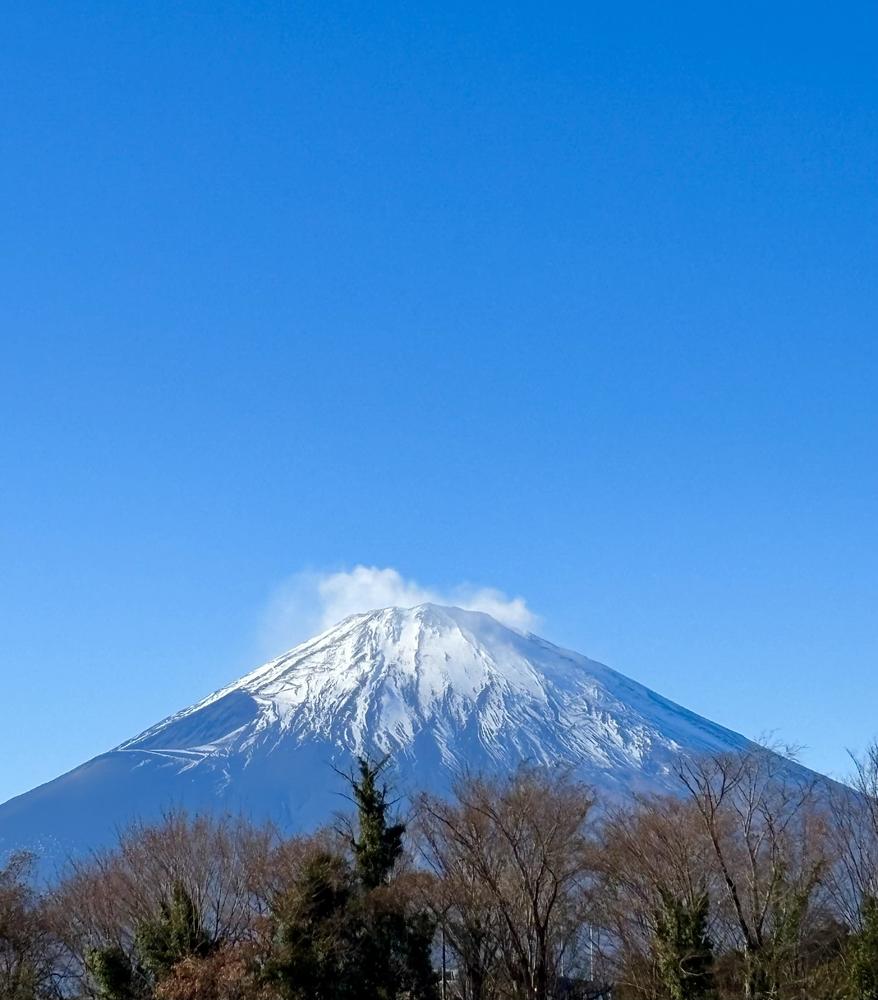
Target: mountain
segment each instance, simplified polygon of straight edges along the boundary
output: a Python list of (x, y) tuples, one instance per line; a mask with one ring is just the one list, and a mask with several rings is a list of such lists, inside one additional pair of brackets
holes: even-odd
[(347, 770), (356, 754), (392, 755), (394, 784), (402, 794), (425, 788), (442, 794), (461, 771), (504, 771), (521, 762), (567, 766), (609, 796), (630, 788), (658, 791), (674, 788), (673, 767), (682, 755), (742, 750), (751, 744), (743, 737), (703, 719), (603, 665), (530, 634), (520, 634), (482, 613), (426, 604), (410, 609), (392, 608), (355, 615), (125, 743), (58, 778), (0, 806), (0, 848), (26, 846), (54, 857), (106, 843), (118, 828), (136, 816), (153, 817), (169, 807), (242, 812), (256, 819), (270, 818), (293, 830), (324, 822), (343, 806), (344, 782), (333, 769)]

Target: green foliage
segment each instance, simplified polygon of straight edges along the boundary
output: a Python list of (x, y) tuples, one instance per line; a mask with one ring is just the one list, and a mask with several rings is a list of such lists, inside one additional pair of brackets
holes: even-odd
[[(772, 925), (760, 949), (748, 951), (745, 955), (745, 988), (747, 997), (778, 996), (784, 984), (793, 984), (799, 976), (799, 946), (806, 915), (813, 891), (813, 884), (807, 884), (799, 888), (791, 888), (779, 898), (772, 914)], [(779, 876), (784, 870), (779, 867)]]
[(656, 916), (655, 951), (660, 977), (671, 1000), (701, 1000), (714, 996), (713, 966), (714, 962), (713, 950), (708, 931), (709, 901), (707, 894), (703, 894), (693, 901), (687, 901), (663, 892), (661, 906)]
[(353, 887), (349, 871), (343, 860), (327, 852), (321, 852), (307, 863), (293, 892), (275, 902), (275, 914), (278, 926), (273, 957), (266, 966), (265, 975), (286, 1000), (339, 1000), (349, 994), (352, 925), (350, 911)]
[(100, 1000), (147, 1000), (153, 993), (153, 987), (172, 971), (177, 963), (188, 957), (207, 957), (214, 949), (214, 944), (203, 927), (199, 911), (183, 883), (178, 881), (172, 886), (169, 898), (162, 901), (158, 913), (153, 919), (142, 922), (137, 928), (132, 955), (127, 953), (116, 944), (92, 950), (86, 959), (87, 970)]
[(201, 923), (201, 915), (185, 885), (178, 880), (171, 887), (170, 899), (162, 900), (158, 915), (152, 920), (146, 920), (137, 929), (135, 949), (145, 969), (157, 979), (168, 974), (174, 966), (185, 958), (206, 958), (214, 948), (209, 935)]
[(403, 916), (403, 922), (397, 932), (393, 958), (393, 966), (399, 978), (399, 986), (397, 994), (401, 993), (413, 1000), (429, 1000), (437, 994), (437, 976), (433, 966), (431, 952), (435, 929), (435, 921), (425, 913), (418, 912)]
[(852, 935), (848, 943), (847, 960), (847, 1000), (878, 1000), (878, 898), (869, 895), (862, 902), (862, 925), (859, 933)]
[(33, 969), (26, 963), (21, 963), (12, 971), (5, 974), (0, 973), (0, 1000), (37, 1000), (39, 993), (36, 976)]
[(394, 1000), (404, 997), (413, 1000), (428, 1000), (435, 996), (437, 978), (431, 964), (431, 947), (435, 926), (423, 913), (408, 914), (402, 900), (383, 892), (359, 899), (357, 922), (357, 937), (354, 943), (354, 963), (356, 980), (351, 995), (359, 1000)]
[(351, 838), (352, 863), (338, 855), (320, 850), (304, 867), (290, 893), (275, 901), (274, 912), (277, 928), (274, 956), (265, 969), (266, 978), (286, 1000), (434, 1000), (437, 980), (430, 961), (434, 925), (421, 911), (409, 912), (406, 897), (392, 877), (403, 850), (404, 824), (388, 822), (387, 788), (378, 784), (383, 765), (360, 760), (358, 777), (351, 778), (354, 799), (358, 808), (357, 835)]
[(387, 787), (378, 783), (385, 762), (375, 764), (361, 757), (358, 762), (360, 780), (352, 779), (352, 789), (358, 812), (359, 837), (351, 838), (358, 878), (365, 889), (370, 890), (386, 883), (403, 851), (402, 840), (405, 829), (404, 823), (388, 824), (387, 817), (390, 805), (387, 800)]
[(142, 991), (138, 989), (137, 976), (131, 961), (126, 953), (119, 946), (109, 946), (102, 948), (94, 949), (89, 953), (87, 961), (88, 970), (95, 984), (97, 995), (101, 1000), (137, 1000), (142, 995)]
[(353, 995), (364, 1000), (391, 1000), (403, 996), (414, 1000), (435, 996), (436, 977), (429, 957), (435, 926), (424, 914), (407, 914), (404, 899), (388, 888), (394, 870), (403, 853), (404, 824), (388, 822), (389, 807), (387, 786), (378, 783), (386, 761), (375, 763), (359, 758), (359, 778), (351, 781), (358, 817), (358, 836), (351, 841), (359, 892), (356, 901), (358, 912), (358, 931), (355, 946), (357, 985)]
[(159, 913), (155, 919), (143, 922), (137, 929), (135, 947), (144, 967), (157, 979), (169, 973), (176, 963), (187, 957), (206, 957), (214, 949), (209, 935), (203, 927), (200, 913), (191, 896), (182, 882), (176, 881), (172, 886), (170, 898), (162, 901)]

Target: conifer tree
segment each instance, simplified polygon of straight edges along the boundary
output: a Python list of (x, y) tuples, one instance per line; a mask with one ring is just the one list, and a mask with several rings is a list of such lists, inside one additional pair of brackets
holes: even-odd
[(356, 983), (351, 995), (361, 1000), (392, 1000), (404, 996), (414, 1000), (429, 1000), (436, 994), (436, 977), (429, 957), (435, 926), (423, 913), (407, 913), (404, 900), (387, 890), (395, 868), (402, 856), (405, 824), (389, 822), (388, 786), (378, 783), (387, 761), (375, 763), (361, 757), (358, 761), (359, 776), (351, 779), (352, 790), (358, 813), (357, 834), (351, 841), (359, 890), (358, 903), (360, 927), (355, 948)]
[(404, 823), (391, 822), (387, 787), (379, 781), (386, 762), (375, 763), (360, 758), (357, 770), (349, 778), (357, 813), (356, 831), (349, 837), (350, 858), (319, 850), (304, 866), (291, 890), (273, 903), (276, 924), (275, 955), (265, 968), (265, 979), (286, 1000), (434, 1000), (437, 980), (431, 964), (431, 945), (435, 926), (424, 913), (412, 907), (393, 876), (403, 853)]
[(862, 902), (862, 925), (860, 931), (851, 937), (848, 948), (848, 985), (847, 996), (848, 1000), (878, 1000), (878, 898), (868, 895)]
[(403, 851), (402, 839), (406, 827), (403, 823), (388, 824), (388, 814), (391, 804), (387, 800), (388, 791), (386, 785), (379, 785), (379, 779), (387, 761), (373, 763), (364, 758), (358, 758), (359, 778), (351, 778), (352, 790), (358, 813), (358, 836), (351, 838), (358, 878), (365, 890), (372, 890), (387, 882)]
[(686, 901), (666, 893), (662, 893), (662, 904), (656, 916), (655, 948), (659, 974), (671, 1000), (704, 1000), (713, 996), (713, 950), (707, 928), (709, 901), (707, 894), (703, 894), (692, 901)]
[(207, 957), (214, 949), (214, 945), (203, 926), (198, 908), (182, 882), (176, 881), (171, 889), (170, 897), (161, 903), (158, 915), (154, 918), (143, 922), (137, 927), (132, 956), (116, 945), (93, 949), (89, 954), (86, 964), (100, 1000), (142, 1000), (152, 995), (152, 988), (171, 972), (178, 962), (191, 957)]
[(350, 873), (343, 859), (326, 852), (321, 852), (306, 863), (299, 880), (292, 893), (276, 902), (275, 906), (279, 919), (273, 958), (265, 969), (266, 977), (286, 1000), (340, 1000), (350, 994), (348, 967), (353, 929), (350, 914), (352, 891)]
[(87, 961), (88, 970), (94, 982), (99, 1000), (139, 1000), (143, 992), (139, 987), (137, 972), (128, 956), (120, 947), (116, 945), (93, 949), (89, 954)]
[(179, 880), (174, 882), (169, 899), (163, 900), (157, 918), (142, 923), (137, 930), (135, 947), (144, 966), (157, 980), (169, 973), (176, 963), (188, 957), (205, 957), (214, 949), (209, 935), (203, 926), (200, 912), (184, 884)]

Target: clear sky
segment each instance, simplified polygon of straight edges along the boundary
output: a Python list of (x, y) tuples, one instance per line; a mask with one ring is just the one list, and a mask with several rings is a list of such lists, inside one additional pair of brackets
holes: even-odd
[(522, 596), (541, 619), (542, 634), (610, 664), (734, 730), (805, 744), (804, 761), (835, 772), (878, 731), (878, 116), (877, 8), (873, 3), (599, 4), (108, 2), (9, 5), (0, 37), (0, 173), (3, 190), (0, 385), (0, 800), (64, 771), (193, 701), (265, 658), (265, 618), (291, 575), (384, 566), (445, 595), (465, 582)]

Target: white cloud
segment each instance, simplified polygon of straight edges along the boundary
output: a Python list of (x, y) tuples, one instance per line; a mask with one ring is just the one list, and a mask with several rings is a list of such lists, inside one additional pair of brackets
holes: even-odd
[(331, 573), (303, 572), (294, 575), (277, 589), (263, 617), (262, 639), (267, 650), (275, 654), (328, 628), (349, 615), (390, 606), (410, 607), (425, 603), (433, 603), (486, 612), (505, 624), (521, 631), (532, 630), (540, 620), (529, 608), (524, 598), (508, 596), (500, 590), (463, 584), (447, 589), (427, 587), (404, 577), (396, 569), (357, 565), (353, 569)]

